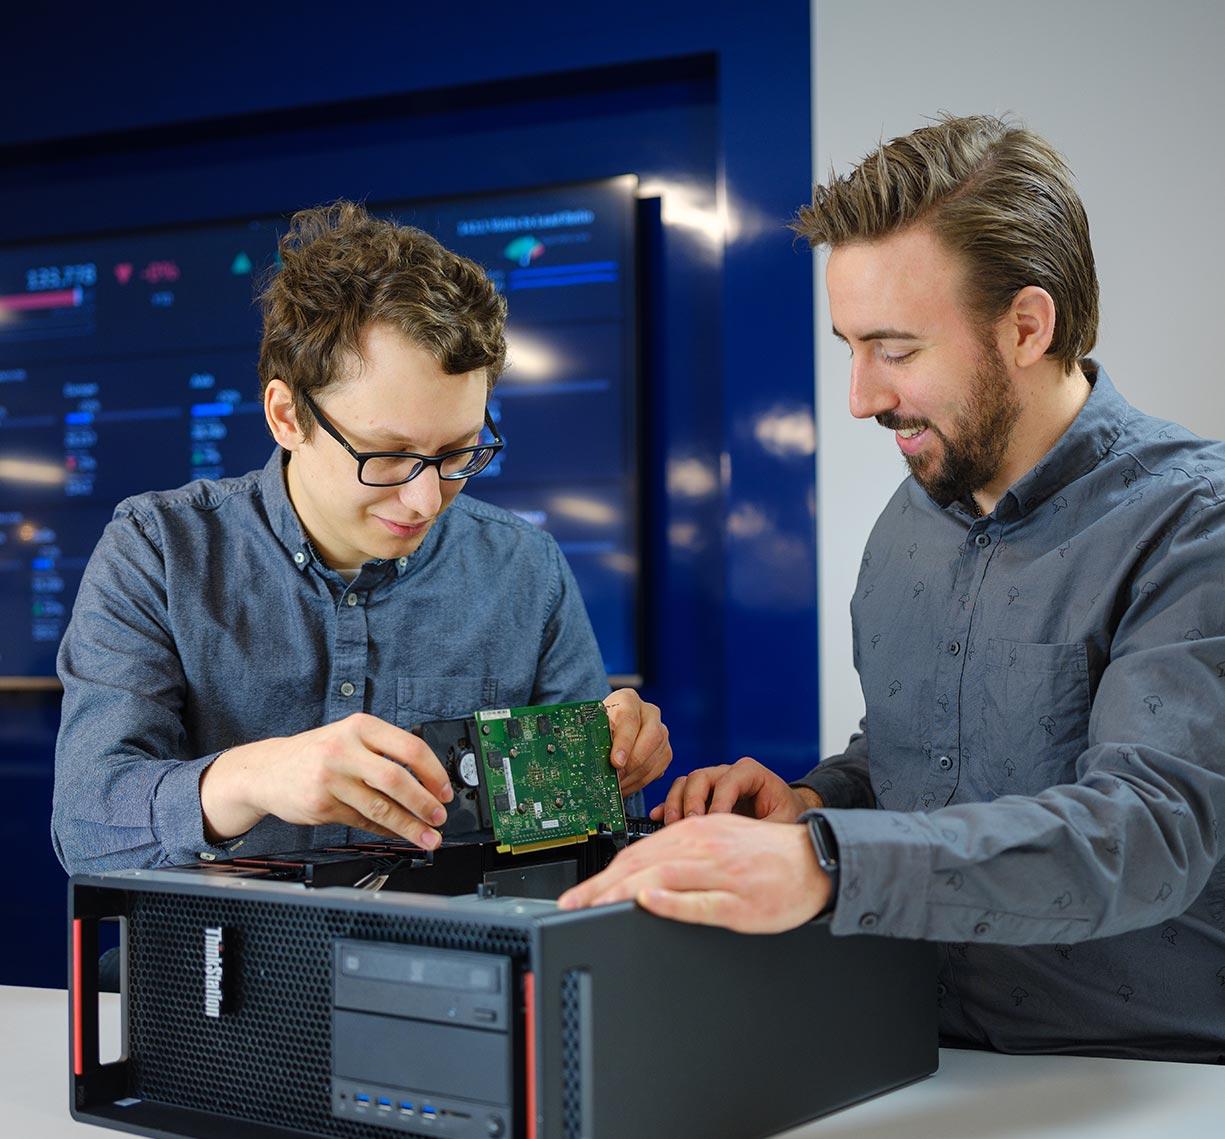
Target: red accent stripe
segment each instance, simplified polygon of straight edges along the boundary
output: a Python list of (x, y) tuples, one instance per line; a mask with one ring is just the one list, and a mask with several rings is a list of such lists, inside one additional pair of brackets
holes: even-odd
[(82, 989), (83, 978), (82, 963), (82, 921), (74, 918), (73, 927), (73, 1050), (74, 1072), (76, 1076), (84, 1076), (84, 1055)]
[(52, 308), (79, 307), (83, 301), (80, 287), (67, 289), (23, 294), (13, 294), (0, 296), (0, 312), (14, 312)]
[(537, 1139), (537, 1074), (535, 986), (534, 974), (526, 972), (524, 978), (526, 1050), (526, 1097), (527, 1139)]

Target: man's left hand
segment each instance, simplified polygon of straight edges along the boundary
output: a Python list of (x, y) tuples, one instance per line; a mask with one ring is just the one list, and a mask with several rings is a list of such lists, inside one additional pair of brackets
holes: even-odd
[(611, 761), (618, 774), (622, 796), (627, 797), (659, 777), (666, 770), (672, 757), (668, 730), (662, 722), (659, 706), (643, 701), (634, 689), (624, 688), (612, 692), (603, 702), (608, 714), (612, 733)]
[(799, 926), (824, 909), (832, 888), (828, 877), (819, 867), (805, 826), (789, 823), (774, 823), (728, 814), (688, 817), (624, 849), (604, 871), (564, 893), (558, 902), (562, 909), (576, 909), (631, 899), (658, 916), (752, 933), (778, 932)]

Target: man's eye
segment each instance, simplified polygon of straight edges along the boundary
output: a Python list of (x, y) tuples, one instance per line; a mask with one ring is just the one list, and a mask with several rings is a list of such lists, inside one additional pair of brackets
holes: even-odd
[(899, 364), (904, 362), (910, 358), (915, 354), (915, 349), (901, 353), (891, 353), (882, 351), (881, 356), (884, 362), (888, 364)]

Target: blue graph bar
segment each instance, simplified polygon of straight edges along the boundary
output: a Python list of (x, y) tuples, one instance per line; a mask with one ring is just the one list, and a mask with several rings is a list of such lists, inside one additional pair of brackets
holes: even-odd
[(233, 404), (226, 402), (217, 402), (205, 404), (196, 404), (191, 407), (191, 417), (213, 417), (228, 416), (232, 414), (234, 409)]
[(593, 283), (608, 283), (617, 282), (617, 274), (594, 274), (588, 274), (546, 279), (542, 278), (523, 281), (512, 281), (510, 288), (514, 291), (552, 287), (560, 287), (578, 284)]
[(529, 276), (553, 276), (570, 273), (579, 274), (590, 272), (616, 272), (619, 264), (615, 261), (610, 260), (562, 265), (555, 265), (519, 268), (510, 270), (510, 277), (515, 278)]

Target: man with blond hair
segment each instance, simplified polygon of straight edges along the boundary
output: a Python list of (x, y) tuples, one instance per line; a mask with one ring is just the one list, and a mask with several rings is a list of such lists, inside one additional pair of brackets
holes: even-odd
[(830, 247), (826, 280), (834, 332), (850, 349), (850, 411), (893, 431), (910, 473), (884, 510), (868, 541), (852, 605), (854, 652), (867, 712), (846, 750), (790, 786), (751, 758), (678, 779), (658, 813), (669, 825), (561, 900), (568, 907), (632, 898), (660, 915), (751, 931), (784, 930), (827, 912), (834, 934), (869, 933), (942, 942), (937, 997), (946, 1041), (1011, 1051), (1064, 1051), (1216, 1062), (1225, 1055), (1225, 873), (1219, 825), (1225, 806), (1225, 447), (1134, 409), (1089, 354), (1097, 335), (1098, 290), (1085, 213), (1062, 158), (1036, 134), (992, 117), (946, 118), (879, 148), (850, 173), (816, 189), (795, 227), (815, 247)]
[[(86, 570), (58, 661), (64, 690), (52, 826), (57, 855), (73, 873), (328, 846), (373, 833), (436, 849), (454, 792), (438, 758), (408, 729), (419, 721), (469, 715), (474, 709), (605, 698), (608, 680), (575, 581), (552, 537), (515, 516), (458, 493), (504, 445), (485, 405), (505, 361), (505, 303), (479, 266), (447, 250), (426, 233), (372, 216), (352, 202), (297, 213), (280, 243), (281, 266), (262, 294), (264, 322), (259, 367), (265, 417), (277, 448), (262, 471), (132, 498), (119, 505)], [(622, 791), (630, 796), (665, 768), (672, 753), (657, 708), (625, 689), (607, 699)]]

